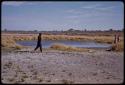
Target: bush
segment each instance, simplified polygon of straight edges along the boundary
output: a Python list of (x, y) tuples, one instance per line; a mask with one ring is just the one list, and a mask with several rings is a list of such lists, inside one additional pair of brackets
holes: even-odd
[(122, 42), (120, 42), (116, 44), (112, 44), (112, 46), (111, 50), (114, 51), (123, 51), (124, 49), (124, 43)]
[(89, 51), (89, 50), (84, 48), (83, 50), (83, 48), (79, 48), (66, 45), (58, 43), (55, 43), (51, 45), (50, 48), (58, 50), (67, 51), (82, 51), (80, 52), (85, 51)]
[(16, 44), (15, 49), (20, 50), (22, 47), (23, 46), (17, 45)]

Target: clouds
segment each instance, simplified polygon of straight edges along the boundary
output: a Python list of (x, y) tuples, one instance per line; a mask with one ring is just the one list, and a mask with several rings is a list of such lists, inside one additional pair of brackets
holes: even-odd
[[(93, 28), (94, 26), (94, 29), (104, 28), (104, 29), (109, 27), (110, 28), (122, 28), (123, 26), (122, 27), (121, 23), (123, 24), (124, 23), (119, 20), (122, 20), (123, 21), (122, 17), (123, 18), (122, 12), (123, 8), (122, 9), (123, 5), (111, 3), (110, 4), (108, 3), (91, 3), (93, 4), (88, 4), (80, 5), (79, 8), (71, 9), (69, 9), (65, 12), (69, 14), (70, 15), (66, 17), (70, 20), (69, 21), (76, 25), (79, 24), (86, 24), (86, 27), (90, 28), (91, 27)], [(114, 19), (118, 18), (117, 19), (117, 20)], [(119, 24), (118, 26), (118, 22)], [(120, 22), (122, 22), (120, 23), (119, 22)], [(83, 26), (84, 28), (84, 25)]]
[(111, 3), (90, 3), (92, 4), (86, 3), (86, 4), (80, 5), (79, 8), (73, 9), (69, 9), (64, 12), (68, 13), (72, 15), (68, 16), (68, 18), (73, 19), (81, 18), (92, 17), (97, 17), (102, 16), (107, 17), (105, 16), (109, 17), (119, 14), (117, 12), (119, 11), (116, 11), (120, 9), (120, 10), (123, 8), (119, 8), (123, 6), (121, 4), (121, 6), (117, 4)]
[[(70, 2), (57, 2), (59, 3), (52, 2), (46, 1), (48, 2), (41, 2), (37, 1), (33, 2), (21, 1), (4, 1), (2, 4), (2, 28), (11, 28), (20, 29), (33, 28), (31, 29), (38, 28), (47, 28), (48, 30), (51, 29), (57, 29), (62, 28), (66, 29), (74, 27), (78, 27), (78, 29), (83, 29), (79, 27), (86, 27), (86, 29), (92, 28), (94, 29), (111, 28), (119, 28), (123, 27), (123, 8), (124, 6), (118, 3), (113, 3), (115, 2), (109, 3), (104, 3), (100, 2), (92, 3), (88, 2), (84, 3), (85, 2), (80, 3)], [(101, 27), (102, 26), (104, 27)]]
[(5, 1), (1, 3), (3, 4), (1, 5), (13, 6), (19, 6), (24, 4), (25, 2), (13, 1), (11, 1), (7, 2), (9, 1)]
[(33, 5), (44, 4), (52, 4), (54, 2), (48, 1), (44, 2), (44, 1), (39, 2), (41, 1), (4, 1), (3, 0), (2, 5), (7, 6), (21, 6), (25, 5), (25, 6), (29, 5)]
[[(100, 12), (109, 12), (114, 10), (120, 7), (118, 4), (113, 4), (109, 3), (111, 4), (107, 3), (109, 4), (105, 3), (97, 3), (99, 4), (86, 5), (82, 6), (81, 8), (85, 10), (92, 10)], [(122, 4), (121, 3), (121, 5), (122, 5)]]
[(85, 5), (80, 8), (87, 9), (94, 9), (100, 7), (102, 5), (96, 4), (92, 5)]

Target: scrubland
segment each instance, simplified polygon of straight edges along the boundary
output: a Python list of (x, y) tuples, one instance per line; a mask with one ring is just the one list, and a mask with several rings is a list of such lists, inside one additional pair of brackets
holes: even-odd
[[(34, 51), (33, 52), (34, 48), (33, 47), (29, 47), (23, 46), (17, 44), (16, 41), (25, 40), (36, 40), (38, 35), (36, 34), (2, 34), (1, 39), (2, 48), (4, 48), (4, 51), (2, 51), (1, 64), (1, 82), (5, 84), (119, 84), (123, 83), (124, 79), (124, 60), (123, 62), (124, 57), (123, 53), (124, 49), (124, 37), (120, 35), (120, 42), (117, 43), (119, 44), (113, 44), (114, 38), (114, 36), (110, 36), (102, 35), (101, 36), (97, 35), (93, 36), (83, 35), (77, 35), (73, 36), (69, 35), (42, 35), (42, 39), (45, 40), (73, 40), (77, 41), (88, 40), (96, 41), (102, 43), (107, 43), (112, 44), (112, 46), (111, 51), (91, 49), (83, 48), (85, 49), (70, 46), (58, 43), (55, 43), (51, 45), (49, 49), (43, 49), (43, 51), (41, 54), (40, 50)], [(11, 51), (7, 52), (7, 49)]]
[[(114, 36), (110, 35), (112, 36), (108, 35), (110, 36), (102, 35), (100, 36), (96, 34), (94, 35), (96, 36), (92, 35), (93, 36), (89, 35), (42, 35), (42, 40), (64, 40), (79, 41), (86, 41), (84, 40), (90, 41), (88, 40), (93, 41), (95, 41), (101, 43), (107, 43), (112, 44), (112, 46), (115, 52), (116, 51), (123, 51), (124, 49), (123, 50), (124, 44), (124, 39), (123, 35), (121, 36), (120, 37), (120, 41), (117, 45), (117, 46), (113, 44), (114, 40)], [(16, 41), (29, 40), (37, 40), (37, 36), (39, 35), (36, 34), (2, 34), (2, 40), (1, 38), (2, 42), (2, 46), (5, 47), (14, 47), (18, 49), (18, 48), (20, 49), (24, 46), (18, 45), (16, 43)], [(65, 47), (65, 46), (62, 45), (62, 47), (66, 48)]]

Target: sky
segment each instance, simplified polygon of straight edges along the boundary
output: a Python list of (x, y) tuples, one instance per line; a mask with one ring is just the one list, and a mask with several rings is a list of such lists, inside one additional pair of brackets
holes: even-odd
[(86, 30), (84, 29), (91, 30), (107, 30), (109, 29), (120, 30), (124, 28), (124, 6), (123, 2), (119, 1), (92, 1), (76, 1), (72, 2), (64, 1), (41, 1), (37, 2), (39, 1), (3, 1), (2, 4), (2, 16), (1, 14), (2, 20), (2, 30), (6, 29), (9, 30), (33, 30), (43, 31), (60, 30), (67, 30), (71, 28), (73, 29), (82, 30)]

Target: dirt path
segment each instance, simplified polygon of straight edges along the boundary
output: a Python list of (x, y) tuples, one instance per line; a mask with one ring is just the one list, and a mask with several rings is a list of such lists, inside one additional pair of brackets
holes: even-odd
[(123, 57), (123, 52), (108, 52), (104, 51), (86, 52), (78, 53), (80, 52), (68, 52), (49, 50), (45, 50), (47, 51), (43, 51), (43, 53), (38, 52), (32, 53), (27, 51), (17, 52), (13, 52), (5, 54), (2, 54), (2, 59), (1, 57), (2, 65), (2, 82), (5, 83), (35, 83), (33, 84), (39, 83), (37, 84), (44, 83), (54, 83), (67, 84), (74, 83), (72, 84), (78, 83), (82, 84), (93, 83), (122, 83), (123, 81), (123, 64), (124, 66)]

